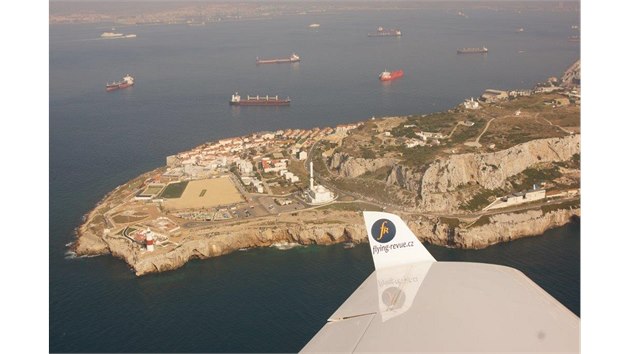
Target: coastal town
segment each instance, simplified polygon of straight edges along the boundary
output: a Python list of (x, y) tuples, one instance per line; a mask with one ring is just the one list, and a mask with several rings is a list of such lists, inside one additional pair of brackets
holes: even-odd
[[(256, 20), (269, 19), (292, 15), (305, 16), (319, 16), (333, 13), (355, 11), (379, 11), (397, 9), (415, 9), (422, 7), (422, 3), (407, 2), (397, 3), (362, 1), (340, 3), (330, 2), (286, 2), (268, 3), (220, 1), (210, 2), (129, 2), (124, 5), (92, 7), (87, 4), (68, 4), (64, 2), (54, 2), (50, 4), (49, 23), (54, 24), (100, 23), (109, 23), (117, 25), (179, 25), (202, 26), (213, 23), (248, 20)], [(575, 11), (575, 7), (568, 6), (560, 7), (554, 4), (536, 3), (530, 7), (539, 11), (547, 11), (562, 12)], [(507, 10), (515, 10), (519, 6), (506, 3), (500, 6)], [(468, 5), (482, 9), (487, 8), (486, 4), (481, 3), (477, 5)]]
[(205, 143), (190, 150), (166, 157), (165, 166), (146, 173), (113, 190), (86, 217), (73, 248), (78, 255), (111, 253), (124, 259), (138, 275), (177, 268), (194, 258), (205, 258), (258, 246), (292, 247), (301, 244), (321, 244), (344, 243), (349, 247), (366, 239), (359, 213), (365, 210), (385, 210), (403, 215), (422, 240), (451, 247), (480, 248), (499, 242), (540, 233), (548, 228), (562, 225), (579, 213), (580, 176), (579, 117), (580, 94), (578, 61), (559, 79), (553, 77), (531, 89), (509, 91), (490, 89), (446, 112), (404, 117), (374, 117), (364, 122), (309, 129), (287, 129), (257, 133)]

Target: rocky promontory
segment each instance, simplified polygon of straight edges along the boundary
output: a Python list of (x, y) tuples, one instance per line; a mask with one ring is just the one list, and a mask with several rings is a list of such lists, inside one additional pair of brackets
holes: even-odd
[[(177, 269), (193, 259), (205, 259), (255, 247), (289, 248), (298, 245), (323, 245), (367, 242), (367, 236), (361, 210), (379, 210), (399, 214), (420, 240), (447, 247), (475, 249), (542, 233), (548, 229), (561, 226), (580, 216), (580, 154), (579, 109), (576, 105), (555, 106), (558, 94), (513, 99), (501, 105), (485, 104), (479, 110), (470, 111), (460, 108), (436, 114), (401, 117), (387, 117), (334, 127), (278, 130), (213, 141), (166, 158), (166, 165), (143, 174), (109, 192), (85, 217), (83, 224), (76, 229), (78, 238), (71, 248), (79, 256), (110, 254), (123, 260), (139, 275)], [(309, 176), (311, 168), (318, 174)]]
[[(208, 232), (191, 230), (180, 245), (171, 249), (149, 253), (142, 246), (130, 242), (126, 238), (106, 232), (100, 236), (85, 229), (79, 231), (80, 236), (75, 246), (76, 255), (93, 255), (110, 254), (125, 261), (137, 275), (141, 275), (180, 268), (191, 259), (204, 259), (227, 254), (242, 249), (289, 245), (328, 245), (347, 242), (358, 243), (367, 242), (367, 235), (360, 212), (324, 212), (312, 211), (297, 217), (286, 216), (278, 220), (260, 220), (250, 225), (225, 225)], [(480, 249), (498, 243), (517, 239), (523, 237), (542, 234), (547, 229), (561, 226), (567, 223), (574, 217), (579, 217), (580, 209), (560, 210), (547, 213), (537, 210), (521, 213), (503, 214), (492, 216), (487, 224), (468, 228), (454, 227), (435, 218), (412, 215), (403, 215), (409, 226), (419, 239), (433, 244), (451, 247)]]

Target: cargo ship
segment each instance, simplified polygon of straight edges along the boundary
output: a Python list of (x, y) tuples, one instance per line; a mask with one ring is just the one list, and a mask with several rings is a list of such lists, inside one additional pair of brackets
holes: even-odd
[(368, 33), (368, 37), (389, 37), (393, 36), (394, 37), (398, 37), (402, 36), (402, 34), (401, 30), (397, 29), (392, 29), (386, 30), (382, 27), (378, 27), (376, 33)]
[(260, 95), (254, 96), (247, 96), (247, 98), (242, 98), (237, 92), (232, 95), (232, 97), (230, 101), (230, 105), (243, 106), (288, 106), (290, 103), (290, 98), (282, 99), (277, 96), (261, 96)]
[(103, 32), (100, 37), (103, 38), (120, 38), (124, 36), (122, 33), (110, 32)]
[(380, 81), (389, 81), (397, 79), (403, 77), (404, 73), (403, 70), (398, 70), (392, 72), (386, 71), (382, 72), (379, 76)]
[(124, 77), (123, 77), (121, 81), (114, 82), (110, 84), (108, 82), (106, 85), (106, 91), (110, 92), (115, 90), (122, 89), (130, 87), (134, 85), (134, 78), (130, 75), (128, 74)]
[(484, 54), (488, 53), (488, 49), (486, 47), (483, 47), (479, 48), (461, 48), (457, 50), (457, 54)]
[(293, 52), (289, 58), (269, 59), (260, 59), (258, 56), (256, 59), (256, 63), (259, 64), (263, 64), (284, 63), (291, 63), (298, 62), (300, 61), (300, 57), (294, 53)]
[(105, 39), (109, 39), (128, 38), (135, 38), (138, 36), (135, 34), (128, 34), (126, 35), (121, 33), (109, 32), (103, 32), (105, 33), (101, 34), (101, 38)]

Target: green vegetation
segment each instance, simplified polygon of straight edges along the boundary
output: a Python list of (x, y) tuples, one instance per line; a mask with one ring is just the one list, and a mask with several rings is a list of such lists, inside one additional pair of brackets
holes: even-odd
[(547, 205), (543, 205), (541, 208), (544, 214), (554, 211), (575, 208), (579, 208), (581, 204), (581, 202), (578, 198), (578, 200), (568, 201), (559, 204)]
[(361, 157), (367, 159), (373, 159), (377, 157), (373, 149), (364, 147), (361, 147)]
[(373, 198), (381, 202), (392, 204), (404, 205), (405, 203), (396, 195), (395, 188), (387, 185), (384, 182), (371, 179), (361, 179), (339, 178), (332, 181), (336, 187), (342, 190), (350, 192), (354, 192), (367, 197)]
[(495, 189), (491, 190), (487, 189), (482, 189), (482, 191), (475, 195), (470, 199), (466, 202), (462, 204), (461, 209), (469, 211), (476, 211), (480, 210), (491, 203), (497, 197), (504, 195), (506, 193), (501, 189)]
[(304, 166), (304, 161), (289, 160), (288, 169), (293, 173), (300, 178), (300, 181), (303, 181), (308, 180), (308, 174), (305, 167)]
[(581, 161), (581, 156), (579, 153), (575, 153), (569, 161), (559, 162), (554, 163), (558, 166), (571, 169), (580, 169)]
[(312, 155), (313, 168), (315, 173), (318, 177), (326, 178), (330, 178), (330, 174), (324, 161), (322, 156), (322, 152), (319, 148), (314, 149)]
[(143, 193), (143, 194), (148, 195), (153, 195), (158, 193), (163, 187), (162, 185), (157, 185), (159, 186), (154, 185), (152, 186), (147, 187)]
[(535, 184), (539, 184), (546, 181), (551, 181), (562, 176), (561, 172), (559, 170), (558, 166), (554, 166), (550, 168), (541, 168), (543, 169), (531, 168), (531, 167), (525, 170), (521, 173), (509, 179), (510, 182), (514, 185), (516, 189), (530, 189)]
[(575, 164), (579, 167), (581, 163), (581, 154), (577, 153), (573, 155), (571, 159), (571, 162)]
[(489, 224), (490, 222), (490, 216), (488, 215), (484, 215), (479, 218), (472, 224), (468, 226), (468, 228), (477, 227), (478, 227)]
[(459, 227), (460, 223), (460, 220), (456, 218), (454, 218), (440, 217), (440, 223), (445, 224), (447, 224), (450, 228), (454, 228)]
[(353, 203), (337, 203), (324, 206), (318, 209), (321, 210), (326, 210), (347, 211), (384, 211), (381, 207), (373, 204), (362, 202), (355, 202)]
[(414, 124), (420, 129), (425, 131), (436, 132), (441, 131), (447, 128), (455, 126), (458, 117), (456, 114), (448, 112), (441, 112), (423, 116), (411, 116), (406, 124)]
[(359, 178), (368, 179), (380, 180), (382, 181), (386, 180), (386, 179), (390, 172), (392, 168), (389, 166), (384, 166), (374, 171), (364, 173), (363, 175), (359, 176)]
[(391, 135), (394, 137), (405, 137), (412, 138), (417, 137), (415, 134), (414, 127), (409, 127), (405, 128), (404, 125), (406, 124), (401, 124), (391, 130)]
[(407, 148), (403, 146), (398, 148), (402, 155), (403, 159), (402, 163), (408, 166), (421, 166), (434, 161), (437, 157), (440, 151), (440, 147), (430, 146), (418, 146), (411, 148)]
[(466, 141), (471, 140), (479, 135), (483, 129), (485, 125), (485, 121), (478, 119), (473, 118), (468, 120), (475, 123), (474, 125), (470, 127), (463, 125), (458, 126), (455, 131), (451, 137), (447, 142), (448, 145), (455, 145), (460, 144)]
[(188, 183), (188, 181), (183, 181), (181, 182), (173, 183), (166, 186), (159, 196), (159, 198), (164, 198), (169, 199), (176, 198), (180, 198), (184, 191)]

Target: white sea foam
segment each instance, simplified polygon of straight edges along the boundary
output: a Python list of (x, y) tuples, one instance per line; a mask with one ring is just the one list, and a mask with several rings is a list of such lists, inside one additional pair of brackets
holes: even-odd
[(283, 250), (288, 250), (296, 247), (300, 247), (301, 245), (297, 243), (281, 242), (276, 243), (272, 244), (272, 247), (275, 247), (276, 249)]
[(72, 251), (67, 251), (66, 253), (65, 251), (64, 258), (67, 259), (78, 259), (87, 258), (91, 258), (99, 256), (100, 255), (87, 255), (77, 256), (76, 252)]

